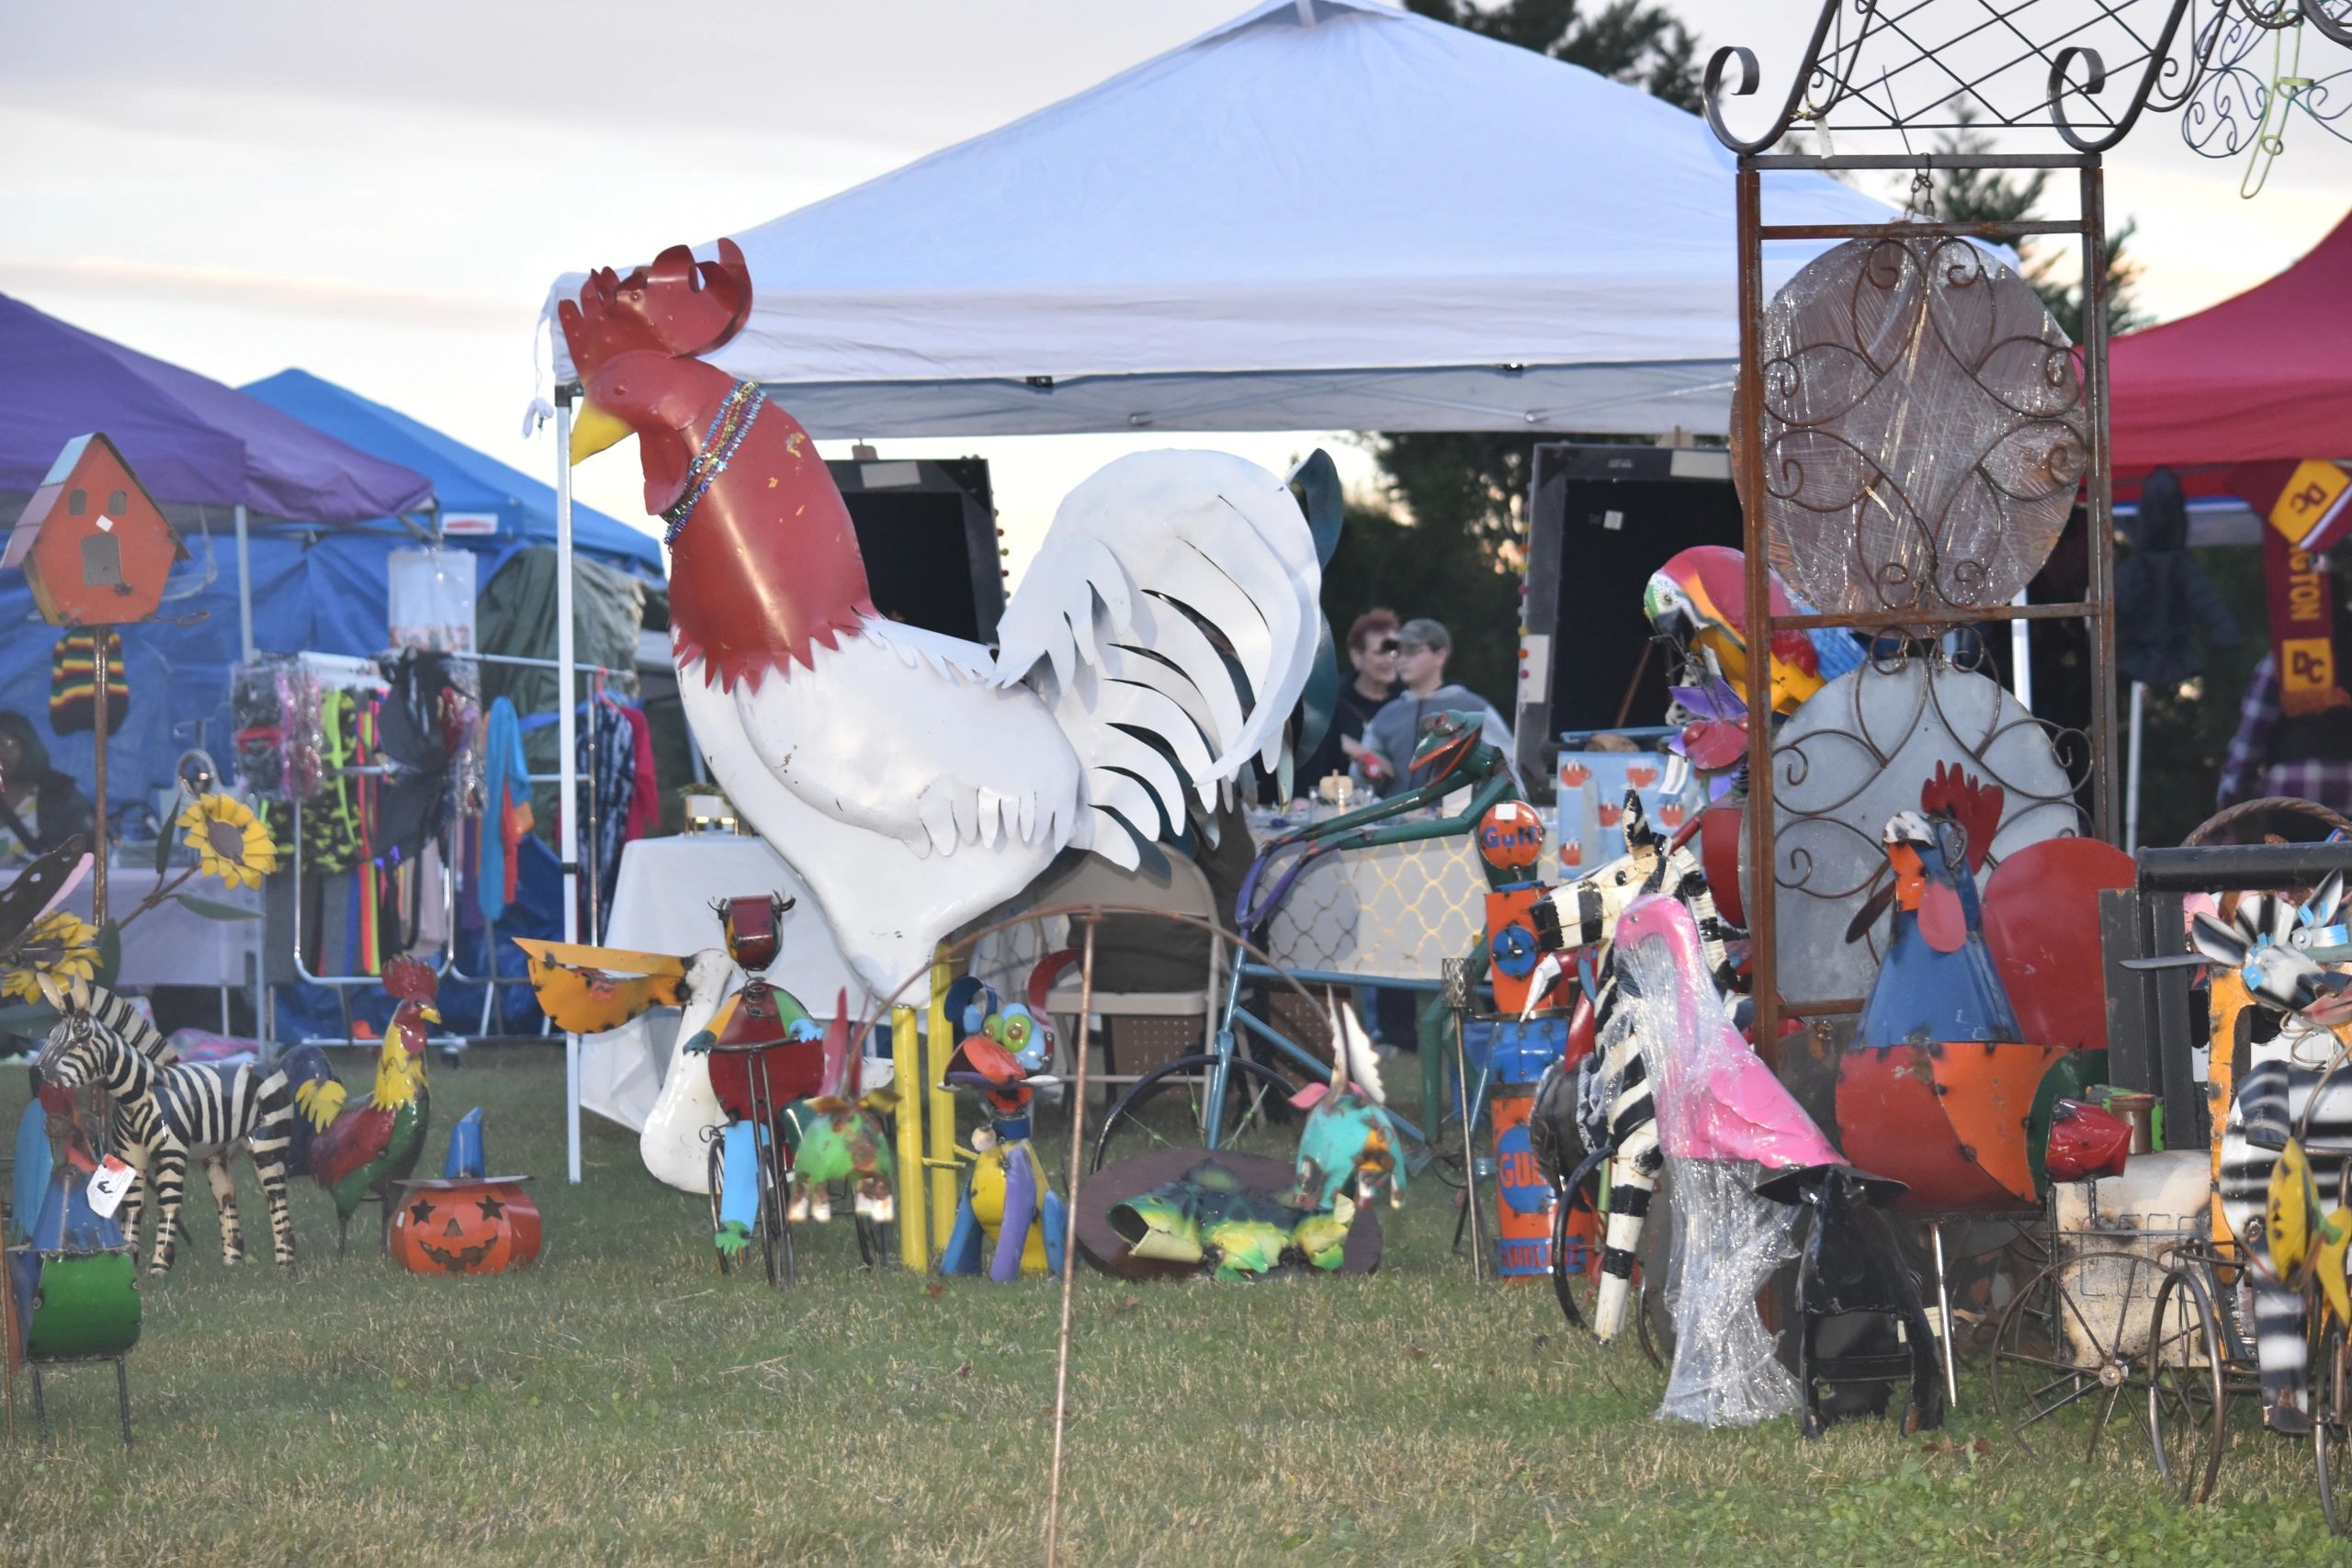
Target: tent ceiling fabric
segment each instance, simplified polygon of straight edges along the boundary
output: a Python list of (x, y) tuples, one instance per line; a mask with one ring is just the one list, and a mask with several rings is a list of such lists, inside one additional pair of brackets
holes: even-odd
[[(818, 435), (1320, 428), (1723, 431), (1736, 343), (1734, 162), (1694, 115), (1589, 71), (1365, 0), (1272, 0), (1214, 31), (1033, 115), (738, 235), (755, 280), (751, 319), (713, 362), (766, 384)], [(1886, 221), (1886, 205), (1817, 174), (1765, 176), (1766, 220), (1794, 223)], [(1768, 291), (1824, 246), (1777, 243), (1765, 248)], [(577, 293), (576, 274), (558, 281), (548, 302)], [(571, 375), (556, 333), (558, 377)]]

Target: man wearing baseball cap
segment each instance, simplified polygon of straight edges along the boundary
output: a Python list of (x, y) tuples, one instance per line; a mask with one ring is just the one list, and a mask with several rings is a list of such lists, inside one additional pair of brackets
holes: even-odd
[(1453, 643), (1444, 625), (1426, 616), (1408, 620), (1397, 631), (1396, 671), (1407, 690), (1380, 709), (1366, 725), (1363, 738), (1365, 747), (1387, 763), (1374, 783), (1382, 796), (1393, 795), (1427, 781), (1425, 774), (1411, 774), (1408, 769), (1425, 720), (1450, 710), (1472, 710), (1485, 713), (1483, 739), (1499, 749), (1506, 759), (1513, 756), (1513, 740), (1508, 723), (1490, 703), (1467, 688), (1445, 682), (1445, 669)]

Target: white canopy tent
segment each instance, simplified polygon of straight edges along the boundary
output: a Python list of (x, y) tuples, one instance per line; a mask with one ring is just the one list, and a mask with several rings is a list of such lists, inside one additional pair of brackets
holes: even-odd
[[(1267, 0), (1231, 22), (1052, 107), (736, 236), (754, 280), (750, 319), (712, 362), (767, 390), (819, 437), (1302, 429), (1496, 430), (1597, 434), (1724, 433), (1737, 344), (1733, 160), (1695, 116), (1588, 71), (1367, 0)], [(1776, 223), (1875, 222), (1894, 216), (1884, 204), (1816, 174), (1767, 174), (1766, 207)], [(1767, 286), (1775, 288), (1822, 245), (1767, 244)], [(567, 888), (573, 862), (571, 707), (561, 738)], [(573, 1180), (579, 1178), (577, 1041), (570, 1091)], [(573, 378), (560, 333), (550, 333), (559, 388)], [(569, 447), (569, 397), (558, 400), (559, 463)], [(578, 274), (558, 280), (547, 304), (577, 295)], [(558, 615), (571, 660), (569, 602)]]
[[(1590, 72), (1367, 0), (1268, 0), (1231, 23), (1028, 117), (735, 236), (754, 278), (751, 318), (713, 362), (759, 382), (818, 436), (981, 435), (1140, 430), (1490, 429), (1626, 434), (1724, 431), (1736, 338), (1733, 160), (1694, 115)], [(1818, 174), (1766, 175), (1774, 222), (1882, 221), (1885, 205)], [(1820, 244), (1768, 244), (1768, 288), (1778, 288)], [(557, 380), (571, 370), (558, 333)]]

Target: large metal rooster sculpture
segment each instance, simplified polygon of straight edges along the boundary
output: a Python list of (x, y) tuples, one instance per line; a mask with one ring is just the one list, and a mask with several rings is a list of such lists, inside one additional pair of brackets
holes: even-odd
[(1112, 463), (1069, 494), (1000, 624), (998, 651), (877, 615), (849, 514), (807, 431), (760, 390), (700, 360), (741, 329), (752, 288), (740, 249), (722, 239), (711, 262), (675, 246), (628, 276), (595, 272), (558, 316), (586, 399), (571, 440), (574, 462), (636, 434), (649, 508), (667, 524), (674, 657), (689, 721), (720, 785), (807, 884), (859, 977), (884, 995), (919, 970), (955, 927), (1019, 894), (1066, 846), (1090, 850), (1130, 868), (1161, 833), (1182, 829), (1189, 792), (1204, 803), (1252, 757), (1272, 767), (1319, 648), (1319, 572), (1338, 526), (1310, 524), (1281, 479), (1237, 457), (1207, 452), (1140, 453)]

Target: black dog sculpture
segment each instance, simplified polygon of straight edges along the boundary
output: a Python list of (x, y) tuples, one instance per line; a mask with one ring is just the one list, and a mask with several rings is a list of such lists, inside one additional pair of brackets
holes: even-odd
[[(1935, 1335), (1883, 1208), (1905, 1193), (1905, 1184), (1841, 1166), (1813, 1166), (1777, 1174), (1755, 1188), (1761, 1198), (1810, 1208), (1813, 1219), (1799, 1266), (1795, 1303), (1800, 1322), (1796, 1371), (1806, 1399), (1800, 1427), (1806, 1438), (1818, 1438), (1831, 1418), (1822, 1405), (1825, 1386), (1860, 1382), (1898, 1383), (1907, 1372), (1912, 1389), (1902, 1428), (1906, 1435), (1939, 1427), (1945, 1415)], [(1825, 1319), (1853, 1314), (1878, 1314), (1897, 1319), (1904, 1330), (1905, 1351), (1825, 1359), (1816, 1354), (1816, 1338)]]

